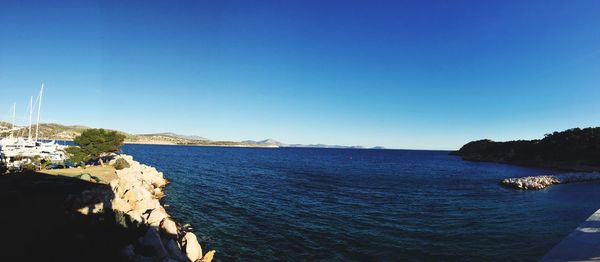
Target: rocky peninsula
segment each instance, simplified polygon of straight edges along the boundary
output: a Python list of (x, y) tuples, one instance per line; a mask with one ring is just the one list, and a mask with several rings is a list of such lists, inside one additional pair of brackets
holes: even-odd
[[(95, 167), (88, 167), (90, 173), (77, 176), (70, 174), (51, 174), (28, 170), (0, 175), (0, 233), (3, 237), (0, 241), (0, 261), (150, 261), (211, 262), (216, 251), (204, 252), (195, 234), (191, 232), (191, 226), (178, 224), (167, 212), (159, 200), (164, 196), (163, 189), (168, 183), (163, 174), (153, 167), (142, 164), (127, 155), (113, 155), (113, 159), (108, 162), (102, 170), (113, 170), (110, 175), (94, 175)], [(127, 168), (114, 168), (117, 161), (129, 163)]]
[(552, 185), (557, 184), (561, 184), (579, 182), (584, 182), (589, 181), (600, 180), (600, 172), (591, 172), (587, 173), (583, 172), (578, 173), (566, 173), (554, 175), (550, 175), (532, 176), (517, 178), (511, 178), (503, 179), (500, 183), (505, 186), (523, 190), (532, 189), (543, 189)]
[(168, 214), (159, 201), (164, 195), (163, 189), (168, 183), (163, 174), (154, 168), (135, 161), (131, 156), (122, 154), (114, 157), (108, 164), (112, 165), (120, 159), (126, 160), (130, 167), (115, 171), (117, 178), (109, 182), (109, 187), (99, 188), (83, 191), (80, 195), (71, 197), (67, 202), (75, 211), (83, 215), (107, 213), (115, 216), (115, 222), (126, 228), (132, 228), (141, 233), (137, 240), (124, 247), (121, 252), (125, 259), (132, 261), (176, 261), (211, 262), (216, 251), (211, 251), (204, 253), (194, 233), (188, 231), (190, 226), (183, 226), (176, 223)]
[(582, 129), (578, 128), (547, 134), (542, 139), (530, 140), (521, 140), (502, 142), (497, 142), (487, 139), (470, 142), (461, 147), (459, 150), (452, 153), (461, 157), (466, 160), (503, 163), (535, 167), (556, 169), (569, 171), (584, 172), (600, 171), (600, 127)]
[[(518, 178), (510, 178), (502, 180), (499, 184), (520, 189), (541, 189), (556, 184), (600, 180), (600, 175), (595, 172), (600, 171), (600, 127), (582, 129), (576, 128), (544, 135), (544, 139), (530, 140), (522, 140), (502, 142), (496, 142), (488, 139), (469, 142), (456, 151), (450, 154), (461, 156), (464, 160), (503, 163), (542, 168), (555, 169), (560, 174)], [(576, 173), (561, 173), (565, 171)]]

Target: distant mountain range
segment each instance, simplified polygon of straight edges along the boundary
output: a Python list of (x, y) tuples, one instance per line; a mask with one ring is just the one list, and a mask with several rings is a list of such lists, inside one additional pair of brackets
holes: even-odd
[[(360, 146), (346, 146), (336, 145), (314, 144), (307, 145), (299, 144), (286, 144), (273, 139), (268, 139), (257, 141), (252, 140), (236, 141), (215, 141), (204, 137), (192, 135), (183, 135), (170, 132), (145, 134), (130, 134), (122, 131), (114, 130), (126, 136), (125, 143), (152, 144), (165, 144), (188, 145), (223, 146), (254, 147), (294, 147), (317, 148), (341, 148), (364, 149), (368, 149)], [(66, 140), (72, 140), (82, 132), (90, 127), (75, 125), (70, 126), (53, 123), (44, 123), (39, 126), (40, 136), (47, 139)], [(17, 131), (17, 135), (23, 136), (27, 136), (25, 128)], [(5, 122), (0, 122), (0, 128), (5, 127), (10, 127), (11, 125)], [(386, 149), (382, 147), (374, 147), (370, 149)]]
[(307, 144), (309, 145), (301, 144), (286, 144), (273, 139), (267, 139), (259, 141), (247, 140), (241, 142), (244, 143), (249, 143), (265, 145), (275, 145), (279, 147), (292, 147), (315, 148), (338, 148), (363, 149), (386, 149), (383, 147), (379, 146), (370, 148), (359, 146), (347, 146), (337, 145), (315, 144)]
[(287, 145), (283, 143), (275, 140), (273, 139), (267, 139), (259, 141), (248, 140), (240, 141), (243, 143), (253, 144), (268, 145), (273, 145), (281, 147), (282, 147)]
[(200, 136), (190, 135), (183, 135), (170, 132), (166, 132), (164, 133), (147, 134), (150, 135), (154, 135), (163, 136), (172, 137), (190, 140), (210, 140), (208, 139)]

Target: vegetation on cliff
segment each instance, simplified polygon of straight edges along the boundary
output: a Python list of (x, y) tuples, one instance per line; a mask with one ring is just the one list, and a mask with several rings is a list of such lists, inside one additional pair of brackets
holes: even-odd
[(80, 136), (75, 137), (74, 142), (80, 147), (71, 147), (67, 148), (67, 152), (71, 155), (71, 160), (75, 162), (87, 161), (91, 159), (97, 159), (105, 154), (118, 152), (123, 144), (125, 137), (126, 136), (117, 132), (103, 129), (88, 129), (83, 131)]
[(471, 142), (466, 144), (459, 150), (453, 153), (462, 157), (466, 160), (497, 162), (547, 168), (553, 168), (580, 171), (596, 171), (600, 170), (600, 127), (593, 128), (575, 128), (563, 131), (546, 134), (543, 139), (535, 140), (523, 140), (503, 142), (496, 142), (489, 140), (480, 140)]

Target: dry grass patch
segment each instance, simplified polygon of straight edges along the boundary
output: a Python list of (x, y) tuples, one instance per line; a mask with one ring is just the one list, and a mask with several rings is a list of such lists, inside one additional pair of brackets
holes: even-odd
[(43, 170), (39, 172), (52, 175), (59, 175), (63, 176), (72, 177), (79, 175), (83, 173), (87, 173), (93, 176), (100, 178), (102, 183), (107, 183), (116, 178), (116, 171), (114, 167), (107, 165), (103, 166), (95, 166), (83, 168), (71, 168), (63, 169)]

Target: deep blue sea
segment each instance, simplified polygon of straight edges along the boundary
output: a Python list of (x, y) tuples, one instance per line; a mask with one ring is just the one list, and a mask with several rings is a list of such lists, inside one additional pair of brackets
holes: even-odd
[(122, 149), (139, 161), (157, 167), (170, 181), (163, 202), (171, 206), (167, 209), (179, 222), (192, 224), (205, 250), (217, 249), (216, 261), (536, 261), (596, 210), (600, 208), (600, 183), (587, 183), (559, 185), (540, 191), (519, 191), (498, 186), (498, 182), (504, 178), (556, 173), (552, 171), (497, 164), (464, 161), (443, 151), (323, 149), (285, 148), (275, 149), (145, 145), (126, 145)]

